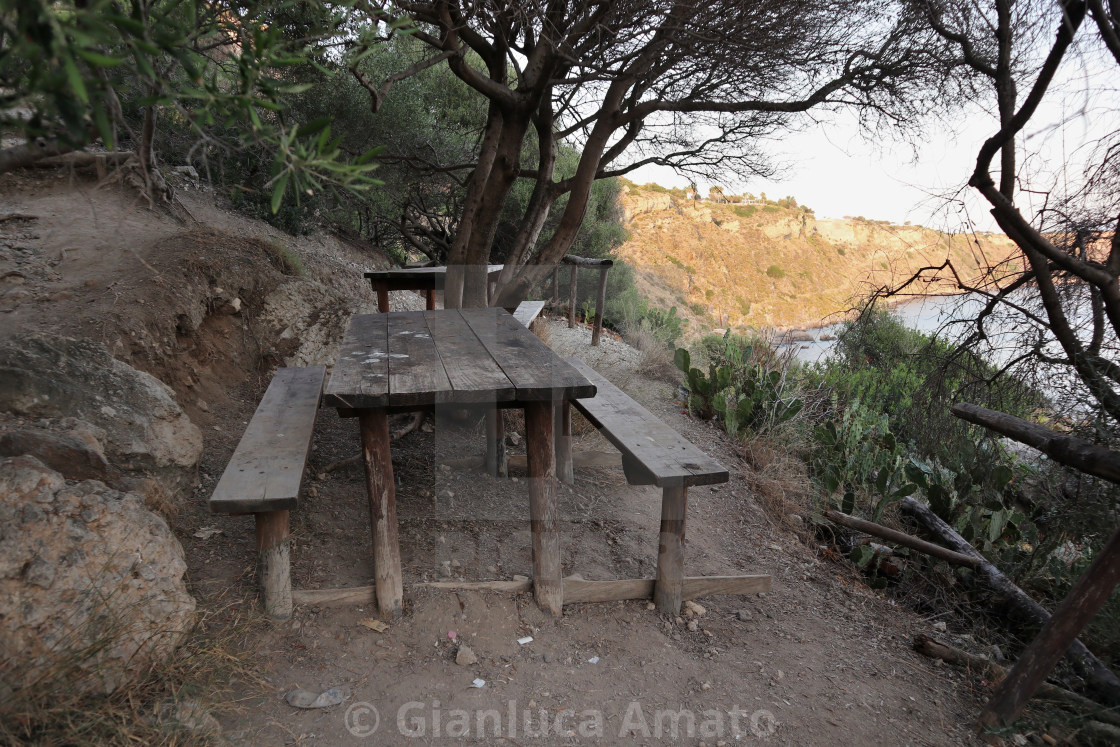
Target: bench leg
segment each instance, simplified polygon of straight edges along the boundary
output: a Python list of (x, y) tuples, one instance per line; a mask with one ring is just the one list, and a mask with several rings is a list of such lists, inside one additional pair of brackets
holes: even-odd
[(502, 411), (496, 407), (486, 410), (486, 435), (487, 439), (485, 465), (486, 470), (489, 475), (497, 477), (506, 477), (508, 473), (507, 457), (505, 443), (505, 436), (504, 419)]
[(376, 598), (380, 612), (390, 617), (398, 617), (403, 614), (402, 602), (403, 592), (401, 564), (398, 540), (394, 479), (391, 459), (388, 420), (385, 410), (360, 410), (359, 419), (368, 492), (373, 541)]
[(571, 417), (571, 404), (569, 400), (565, 400), (555, 405), (554, 410), (556, 416), (555, 433), (555, 443), (556, 473), (559, 480), (566, 484), (574, 484), (574, 475), (572, 457)]
[(682, 486), (670, 487), (666, 486), (663, 491), (663, 499), (658, 556), (657, 571), (654, 593), (654, 600), (658, 611), (667, 614), (676, 615), (680, 613), (683, 591), (683, 549), (685, 530), (685, 518), (687, 507), (687, 488)]
[(531, 529), (533, 546), (533, 578), (534, 592), (538, 605), (553, 616), (561, 616), (563, 599), (560, 554), (559, 515), (555, 477), (555, 460), (553, 436), (553, 402), (526, 402), (525, 410), (529, 480)]
[(290, 567), (289, 510), (279, 510), (277, 511), (255, 513), (256, 539), (259, 558), (259, 579), (261, 586), (263, 605), (266, 613), (273, 618), (284, 620), (291, 616), (293, 607)]

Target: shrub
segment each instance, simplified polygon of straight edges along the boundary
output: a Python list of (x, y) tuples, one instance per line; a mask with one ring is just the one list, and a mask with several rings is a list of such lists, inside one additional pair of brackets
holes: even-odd
[(766, 275), (776, 280), (781, 279), (786, 277), (786, 273), (779, 265), (773, 264), (766, 269)]

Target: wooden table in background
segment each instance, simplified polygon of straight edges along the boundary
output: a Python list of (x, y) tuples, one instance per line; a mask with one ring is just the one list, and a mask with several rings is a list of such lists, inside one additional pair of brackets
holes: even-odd
[(382, 613), (395, 616), (402, 613), (403, 586), (398, 542), (394, 482), (387, 415), (392, 412), (411, 411), (442, 405), (454, 407), (482, 406), (524, 409), (526, 423), (534, 592), (539, 605), (553, 615), (560, 615), (563, 602), (553, 425), (554, 410), (570, 399), (595, 396), (596, 387), (503, 309), (486, 308), (369, 314), (353, 317), (323, 398), (323, 406), (338, 408), (340, 415), (359, 418), (370, 506), (374, 553), (376, 598)]
[[(422, 290), (426, 292), (426, 309), (435, 310), (435, 291), (444, 289), (447, 266), (431, 267), (403, 268), (365, 272), (364, 275), (369, 281), (378, 298), (378, 310), (383, 313), (389, 312), (388, 291), (411, 290)], [(490, 283), (496, 282), (504, 265), (488, 265), (487, 274)]]

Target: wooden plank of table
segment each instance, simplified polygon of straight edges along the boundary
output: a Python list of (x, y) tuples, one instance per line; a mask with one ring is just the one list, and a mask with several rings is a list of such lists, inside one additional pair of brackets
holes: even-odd
[(423, 312), (402, 312), (389, 315), (388, 334), (389, 376), (389, 403), (393, 406), (424, 406), (445, 400), (453, 390)]
[(333, 370), (323, 396), (323, 406), (341, 408), (384, 407), (387, 403), (389, 390), (387, 345), (388, 327), (388, 316), (383, 313), (353, 316), (342, 343), (338, 360)]
[(325, 374), (323, 366), (278, 369), (239, 443), (229, 464), (221, 477), (209, 502), (210, 511), (218, 513), (273, 511), (295, 507), (311, 440)]
[(517, 401), (535, 401), (594, 396), (595, 387), (583, 376), (506, 311), (496, 308), (461, 309), (465, 320), (515, 387)]
[(598, 388), (595, 398), (576, 400), (573, 404), (622, 452), (640, 462), (653, 476), (657, 486), (690, 486), (721, 483), (729, 481), (729, 472), (584, 363), (575, 357), (567, 361)]
[(516, 388), (490, 354), (458, 310), (426, 312), (424, 317), (454, 394), (456, 403), (489, 403), (515, 401)]

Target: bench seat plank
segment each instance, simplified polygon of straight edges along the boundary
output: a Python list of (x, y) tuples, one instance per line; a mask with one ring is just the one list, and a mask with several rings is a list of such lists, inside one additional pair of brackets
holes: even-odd
[(526, 327), (529, 327), (532, 323), (542, 311), (545, 305), (545, 301), (522, 301), (517, 307), (513, 313), (514, 317)]
[(577, 358), (569, 358), (568, 362), (597, 387), (596, 397), (573, 400), (573, 404), (625, 455), (639, 462), (650, 474), (655, 485), (661, 487), (705, 485), (728, 482), (729, 472), (595, 371)]
[(326, 372), (323, 366), (278, 369), (209, 501), (211, 512), (219, 513), (267, 512), (295, 508), (309, 448)]

